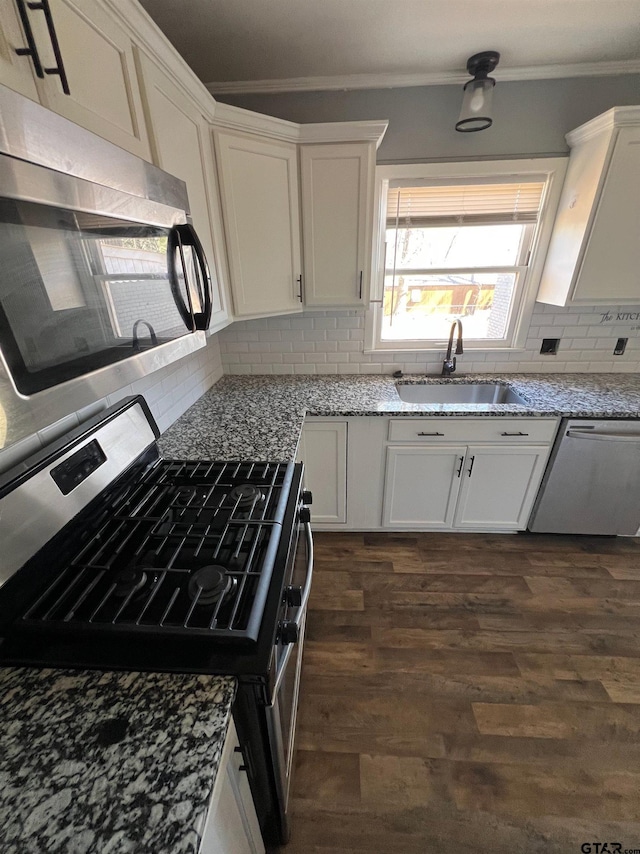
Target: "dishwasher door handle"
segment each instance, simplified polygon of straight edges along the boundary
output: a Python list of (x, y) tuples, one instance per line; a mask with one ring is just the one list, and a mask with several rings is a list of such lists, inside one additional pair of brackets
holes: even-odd
[(575, 428), (570, 428), (565, 435), (569, 438), (616, 442), (635, 442), (640, 443), (640, 433), (630, 434), (602, 433), (594, 433), (580, 430)]

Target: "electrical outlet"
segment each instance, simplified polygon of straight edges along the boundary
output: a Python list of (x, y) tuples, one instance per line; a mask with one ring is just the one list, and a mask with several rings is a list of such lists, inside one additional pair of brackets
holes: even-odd
[(560, 341), (560, 338), (543, 338), (540, 350), (540, 354), (547, 355), (553, 355), (557, 354), (558, 349)]

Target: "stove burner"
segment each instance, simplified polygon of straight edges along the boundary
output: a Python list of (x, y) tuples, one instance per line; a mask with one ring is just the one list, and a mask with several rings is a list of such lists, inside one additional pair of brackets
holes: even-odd
[(213, 605), (220, 599), (226, 598), (234, 592), (237, 585), (237, 579), (226, 574), (224, 567), (216, 565), (209, 565), (196, 570), (189, 579), (188, 590), (190, 596), (193, 600), (198, 596), (197, 605)]
[(116, 585), (113, 591), (113, 595), (120, 598), (125, 598), (131, 594), (135, 593), (144, 587), (147, 581), (147, 573), (141, 568), (125, 569), (118, 573), (114, 580)]
[(174, 503), (180, 506), (186, 506), (193, 500), (196, 495), (197, 491), (196, 487), (187, 485), (177, 488)]
[(254, 504), (262, 504), (266, 499), (265, 494), (256, 486), (249, 483), (236, 485), (230, 492), (228, 496), (230, 500), (237, 504), (238, 509), (244, 509)]

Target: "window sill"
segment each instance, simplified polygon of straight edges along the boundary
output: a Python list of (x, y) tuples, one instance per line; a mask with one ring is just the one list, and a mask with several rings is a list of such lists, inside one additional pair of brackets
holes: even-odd
[[(397, 353), (442, 353), (442, 351), (447, 349), (448, 344), (445, 341), (443, 344), (435, 347), (421, 348), (417, 347), (409, 348), (408, 347), (376, 349), (364, 348), (363, 353), (367, 355), (375, 355), (379, 356)], [(499, 347), (482, 347), (470, 346), (465, 341), (464, 348), (465, 353), (520, 353), (525, 351), (524, 347), (507, 346)]]

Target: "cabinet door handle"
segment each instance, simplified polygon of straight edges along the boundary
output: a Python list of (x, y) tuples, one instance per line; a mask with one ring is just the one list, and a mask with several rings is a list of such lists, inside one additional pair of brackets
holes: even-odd
[(501, 436), (505, 437), (516, 436), (529, 436), (529, 434), (524, 432), (519, 431), (517, 432), (503, 432), (502, 431)]
[(44, 73), (29, 19), (25, 0), (16, 0), (16, 3), (28, 47), (14, 49), (17, 56), (31, 56), (36, 76), (42, 79), (44, 78)]
[(242, 772), (243, 771), (248, 773), (249, 769), (246, 763), (242, 749), (240, 746), (234, 746), (234, 753), (240, 753), (242, 757), (243, 764), (238, 766), (238, 771)]
[(460, 456), (459, 461), (460, 459), (460, 463), (456, 473), (458, 478), (460, 478), (464, 462), (464, 456)]
[(56, 66), (49, 68), (44, 68), (44, 73), (48, 75), (59, 75), (63, 91), (66, 95), (70, 95), (70, 91), (66, 74), (53, 19), (49, 4), (49, 0), (39, 0), (39, 2), (27, 2), (28, 9), (36, 11), (42, 11), (44, 15), (56, 63)]
[(475, 459), (475, 455), (472, 455), (470, 459), (470, 466), (468, 470), (468, 476), (471, 477)]
[(429, 436), (444, 436), (444, 434), (439, 432), (419, 432), (415, 435), (428, 437)]
[(359, 274), (359, 299), (362, 299), (363, 279), (363, 271), (361, 270)]
[(296, 281), (299, 287), (298, 298), (302, 303), (303, 301), (302, 277), (302, 274), (300, 274)]

